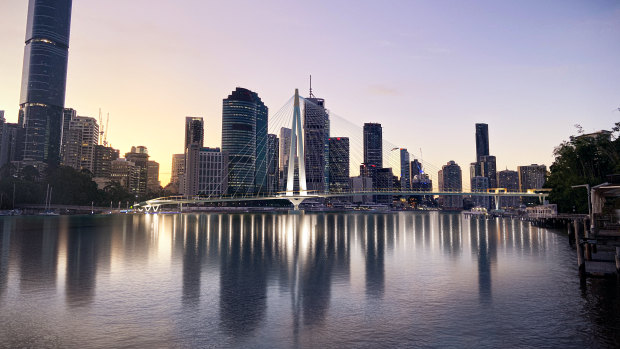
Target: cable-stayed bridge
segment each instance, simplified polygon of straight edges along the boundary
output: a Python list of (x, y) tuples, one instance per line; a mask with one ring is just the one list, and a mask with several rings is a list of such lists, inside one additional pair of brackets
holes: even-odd
[[(415, 190), (407, 187), (395, 188), (391, 185), (384, 187), (376, 185), (361, 190), (349, 187), (345, 190), (341, 188), (332, 189), (329, 185), (326, 171), (322, 189), (309, 188), (307, 180), (307, 169), (312, 177), (317, 178), (316, 157), (320, 155), (324, 165), (327, 161), (327, 153), (317, 155), (317, 144), (319, 144), (318, 152), (324, 151), (320, 144), (325, 145), (327, 138), (316, 139), (311, 132), (318, 127), (308, 121), (307, 110), (322, 110), (325, 114), (325, 123), (317, 126), (327, 129), (320, 137), (343, 137), (350, 141), (352, 150), (347, 149), (346, 160), (348, 160), (346, 177), (357, 172), (356, 164), (365, 163), (366, 154), (362, 157), (364, 147), (363, 132), (361, 128), (325, 109), (323, 105), (317, 106), (314, 102), (323, 100), (317, 99), (311, 94), (310, 98), (301, 98), (297, 89), (293, 97), (259, 129), (257, 131), (277, 133), (280, 127), (286, 128), (290, 134), (289, 142), (282, 144), (283, 150), (285, 167), (280, 169), (282, 182), (268, 188), (265, 182), (260, 183), (253, 177), (256, 172), (244, 170), (238, 171), (242, 166), (247, 166), (247, 162), (229, 163), (222, 181), (211, 188), (226, 188), (221, 190), (193, 195), (184, 195), (165, 197), (148, 200), (134, 205), (134, 209), (146, 212), (158, 212), (162, 206), (185, 205), (281, 200), (288, 200), (296, 210), (303, 201), (310, 199), (369, 197), (407, 197), (416, 196), (435, 197), (465, 196), (474, 197), (494, 197), (497, 209), (502, 197), (531, 197), (543, 200), (549, 195), (543, 190), (529, 190), (525, 192), (508, 191), (502, 188), (494, 188), (482, 191), (469, 189), (467, 185), (462, 185), (462, 179), (454, 180), (455, 184), (444, 180), (442, 190), (433, 190), (432, 185), (428, 188)], [(391, 170), (401, 168), (401, 159), (395, 158), (393, 150), (401, 149), (382, 139), (379, 167)], [(268, 145), (266, 138), (255, 137), (254, 142), (245, 145), (234, 155), (256, 159), (260, 150), (265, 151)], [(232, 186), (225, 183), (234, 171), (235, 181), (244, 183), (256, 181), (254, 190)], [(441, 168), (423, 160), (420, 153), (420, 162), (424, 168), (436, 171)], [(278, 165), (272, 157), (266, 166), (270, 168)], [(304, 109), (305, 120), (302, 120), (302, 105)], [(309, 151), (307, 145), (313, 144), (314, 148)], [(307, 159), (311, 159), (310, 168), (306, 163)], [(255, 167), (258, 172), (258, 163)]]

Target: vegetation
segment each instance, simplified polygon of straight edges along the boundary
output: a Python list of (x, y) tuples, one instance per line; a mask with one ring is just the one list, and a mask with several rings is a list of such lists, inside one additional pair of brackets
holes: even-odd
[(611, 174), (620, 173), (620, 121), (612, 129), (611, 135), (583, 135), (583, 130), (577, 124), (578, 136), (571, 136), (569, 141), (565, 141), (554, 149), (555, 161), (551, 166), (545, 187), (552, 189), (549, 197), (549, 201), (558, 205), (558, 211), (568, 213), (574, 212), (579, 213), (588, 213), (587, 198), (587, 192), (585, 188), (571, 188), (575, 185), (587, 184), (594, 186), (606, 182), (606, 176)]
[(127, 201), (130, 205), (137, 201), (142, 201), (151, 198), (168, 195), (165, 191), (150, 192), (143, 197), (137, 197), (126, 188), (122, 186), (117, 182), (112, 182), (102, 189), (98, 189), (96, 184), (92, 179), (92, 175), (88, 170), (78, 171), (70, 167), (62, 166), (50, 168), (43, 175), (35, 168), (31, 166), (24, 167), (21, 171), (17, 171), (15, 167), (9, 164), (0, 169), (0, 209), (13, 209), (13, 201), (17, 207), (21, 204), (44, 204), (48, 185), (52, 192), (51, 204), (82, 205), (109, 206), (111, 202), (115, 208), (119, 202), (124, 206)]

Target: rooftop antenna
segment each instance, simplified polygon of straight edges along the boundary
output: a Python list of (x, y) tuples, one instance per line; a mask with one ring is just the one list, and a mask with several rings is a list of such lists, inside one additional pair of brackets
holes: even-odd
[(309, 98), (314, 98), (314, 96), (312, 90), (312, 78), (310, 74), (310, 83), (309, 94)]

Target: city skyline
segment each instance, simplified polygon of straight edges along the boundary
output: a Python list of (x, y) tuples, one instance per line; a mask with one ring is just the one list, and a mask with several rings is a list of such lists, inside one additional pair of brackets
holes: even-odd
[[(454, 160), (463, 167), (474, 160), (475, 144), (472, 136), (474, 123), (489, 123), (492, 154), (497, 156), (497, 171), (533, 163), (551, 165), (553, 148), (577, 132), (573, 125), (579, 123), (588, 132), (611, 127), (620, 115), (611, 111), (618, 106), (618, 72), (612, 67), (620, 55), (616, 42), (620, 31), (620, 6), (612, 1), (594, 4), (573, 2), (498, 4), (483, 2), (477, 7), (442, 6), (423, 2), (415, 5), (396, 3), (385, 6), (364, 3), (353, 9), (340, 3), (317, 6), (330, 9), (326, 31), (334, 35), (322, 43), (323, 51), (334, 54), (317, 55), (306, 48), (317, 41), (290, 44), (298, 53), (269, 52), (284, 44), (287, 34), (275, 32), (283, 27), (302, 34), (312, 32), (320, 11), (290, 23), (273, 17), (299, 10), (298, 5), (274, 8), (275, 14), (259, 11), (264, 15), (252, 38), (264, 37), (259, 57), (251, 56), (254, 63), (231, 72), (230, 68), (241, 63), (246, 50), (257, 50), (256, 44), (242, 37), (243, 28), (232, 28), (216, 18), (208, 25), (191, 13), (202, 9), (207, 17), (231, 10), (230, 5), (187, 2), (187, 6), (150, 3), (146, 15), (138, 11), (148, 3), (137, 1), (115, 12), (120, 1), (98, 4), (74, 3), (65, 106), (76, 109), (81, 115), (96, 117), (99, 106), (111, 115), (109, 142), (124, 154), (133, 145), (146, 145), (153, 160), (160, 162), (162, 185), (168, 183), (172, 154), (183, 152), (183, 121), (187, 114), (205, 118), (205, 146), (221, 146), (221, 100), (238, 85), (256, 91), (271, 110), (276, 112), (298, 86), (304, 92), (309, 72), (315, 76), (315, 93), (330, 101), (330, 110), (361, 127), (366, 122), (380, 122), (384, 128), (384, 138), (415, 153), (422, 147), (425, 160), (437, 165)], [(0, 60), (0, 73), (5, 83), (0, 88), (0, 106), (8, 122), (17, 122), (26, 21), (27, 3), (11, 0), (0, 5), (7, 18), (0, 31), (0, 42), (5, 50)], [(247, 4), (248, 11), (239, 14), (249, 25), (258, 23), (249, 17), (255, 4)], [(361, 26), (370, 15), (380, 17), (372, 30)], [(206, 51), (188, 45), (192, 38), (209, 45)], [(404, 14), (426, 15), (414, 26)], [(172, 25), (164, 27), (156, 24), (166, 12)], [(194, 29), (194, 37), (183, 38), (181, 32)], [(183, 30), (170, 28), (186, 19)], [(364, 50), (374, 51), (367, 58), (357, 55)], [(131, 39), (137, 36), (143, 37), (141, 43)], [(435, 18), (441, 25), (427, 23)]]

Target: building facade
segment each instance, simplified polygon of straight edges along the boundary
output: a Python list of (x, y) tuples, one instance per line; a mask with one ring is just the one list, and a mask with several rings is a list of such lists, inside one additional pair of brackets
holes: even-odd
[(382, 154), (383, 156), (382, 139), (382, 128), (381, 124), (377, 123), (365, 123), (363, 130), (363, 141), (364, 163), (368, 166), (374, 166), (378, 168), (383, 167)]
[(403, 191), (407, 191), (411, 190), (411, 176), (410, 159), (410, 155), (406, 148), (400, 148), (400, 164), (401, 170), (400, 179), (401, 185), (400, 189)]
[(280, 150), (279, 144), (279, 140), (275, 134), (268, 134), (267, 161), (267, 176), (268, 194), (274, 194), (281, 190), (279, 188), (280, 176), (279, 166), (280, 162), (279, 157)]
[(350, 183), (349, 179), (350, 175), (350, 146), (348, 137), (334, 137), (328, 139), (329, 143), (329, 192), (346, 192), (350, 190)]
[(23, 67), (19, 116), (19, 123), (24, 129), (23, 161), (34, 164), (40, 163), (59, 164), (61, 159), (60, 155), (63, 111), (65, 98), (72, 0), (29, 0)]
[[(438, 172), (439, 186), (439, 191), (450, 192), (462, 192), (462, 174), (460, 166), (453, 161), (449, 161), (446, 165), (442, 166), (442, 169)], [(440, 195), (440, 201), (444, 209), (451, 210), (460, 210), (463, 206), (463, 199), (462, 195)]]
[(203, 147), (204, 141), (204, 121), (202, 117), (194, 117), (188, 116), (185, 120), (185, 149), (192, 145), (196, 145), (199, 147)]
[(519, 186), (519, 190), (523, 192), (529, 189), (540, 189), (544, 186), (546, 178), (546, 165), (541, 165), (534, 164), (526, 166), (518, 166)]
[(258, 193), (266, 190), (267, 174), (267, 123), (268, 109), (256, 93), (246, 89), (237, 87), (223, 102), (222, 129), (222, 150), (228, 154), (229, 158), (228, 190), (230, 195), (245, 195)]
[(125, 154), (125, 159), (130, 162), (131, 162), (137, 167), (139, 175), (138, 183), (136, 193), (139, 195), (144, 195), (147, 193), (148, 175), (148, 161), (149, 157), (147, 148), (144, 146), (133, 146), (130, 152)]
[(187, 156), (186, 163), (187, 167), (184, 174), (185, 180), (184, 195), (192, 196), (195, 195), (205, 195), (209, 196), (214, 195), (218, 196), (226, 194), (228, 190), (228, 155), (219, 148), (214, 148), (190, 146)]
[(74, 116), (69, 122), (68, 129), (63, 134), (63, 138), (66, 143), (62, 145), (63, 152), (62, 164), (73, 168), (77, 170), (87, 170), (94, 174), (95, 151), (99, 138), (99, 127), (96, 120), (92, 117)]
[[(505, 188), (509, 192), (519, 192), (519, 176), (517, 171), (506, 170), (498, 172), (498, 188)], [(502, 197), (499, 203), (499, 207), (504, 208), (518, 207), (520, 203), (519, 197)]]
[(111, 174), (111, 162), (119, 158), (119, 150), (109, 147), (102, 145), (95, 145), (95, 152), (93, 176), (103, 178), (110, 178)]
[(140, 168), (135, 165), (134, 163), (123, 158), (119, 158), (111, 162), (111, 180), (116, 182), (128, 190), (137, 197), (139, 194)]
[[(478, 192), (485, 193), (489, 188), (489, 179), (486, 177), (480, 176), (476, 176), (471, 179), (471, 192)], [(490, 197), (486, 196), (478, 196), (472, 195), (471, 199), (475, 207), (476, 206), (481, 207), (486, 209), (490, 209), (491, 207)]]
[(328, 190), (328, 175), (329, 130), (329, 116), (325, 107), (325, 103), (324, 99), (311, 97), (304, 99), (303, 121), (304, 143), (304, 151), (307, 189), (313, 192), (317, 192), (322, 193)]
[(476, 162), (480, 162), (483, 156), (489, 156), (489, 139), (488, 124), (482, 123), (476, 123), (475, 126), (476, 134), (475, 132), (476, 144)]
[(159, 191), (161, 188), (161, 184), (159, 180), (159, 163), (155, 161), (150, 160), (148, 161), (147, 182), (147, 187), (148, 191), (155, 192)]

